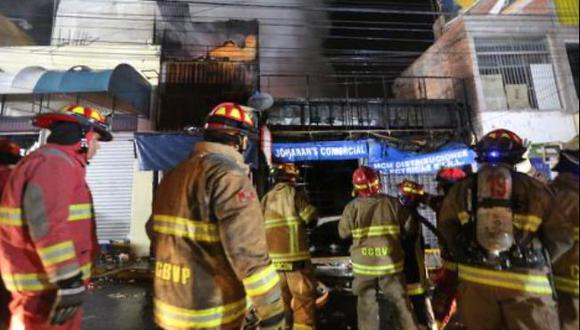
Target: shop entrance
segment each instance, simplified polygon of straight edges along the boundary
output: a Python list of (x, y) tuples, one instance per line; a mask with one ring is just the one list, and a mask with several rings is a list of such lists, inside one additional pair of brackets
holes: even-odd
[(317, 207), (320, 217), (338, 216), (342, 214), (344, 208), (352, 199), (352, 184), (351, 182), (352, 174), (358, 166), (358, 160), (350, 160), (348, 161), (333, 161), (313, 162), (300, 164), (303, 169), (304, 174), (303, 178), (306, 185), (306, 189), (313, 205)]

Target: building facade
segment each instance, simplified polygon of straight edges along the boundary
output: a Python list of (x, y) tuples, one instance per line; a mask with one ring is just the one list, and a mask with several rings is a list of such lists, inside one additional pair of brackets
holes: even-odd
[[(566, 141), (578, 134), (578, 0), (547, 0), (509, 1), (481, 0), (451, 20), (440, 20), (439, 39), (420, 58), (405, 71), (401, 76), (452, 76), (465, 79), (476, 134), (480, 136), (486, 132), (498, 128), (513, 129), (534, 143), (545, 143)], [(429, 81), (421, 88), (406, 83), (402, 78), (394, 86), (395, 94), (405, 98), (414, 98), (423, 92), (433, 98), (446, 97), (449, 88), (435, 80)]]

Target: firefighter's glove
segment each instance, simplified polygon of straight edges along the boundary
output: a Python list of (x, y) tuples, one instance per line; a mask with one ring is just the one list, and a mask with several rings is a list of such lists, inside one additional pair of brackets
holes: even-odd
[(285, 330), (285, 317), (284, 313), (279, 313), (281, 314), (276, 315), (264, 320), (260, 321), (259, 326), (259, 330)]
[(82, 305), (85, 293), (85, 288), (81, 272), (79, 274), (68, 279), (62, 280), (56, 283), (58, 288), (55, 300), (53, 304), (49, 318), (50, 325), (62, 325), (73, 319), (76, 313), (81, 306)]

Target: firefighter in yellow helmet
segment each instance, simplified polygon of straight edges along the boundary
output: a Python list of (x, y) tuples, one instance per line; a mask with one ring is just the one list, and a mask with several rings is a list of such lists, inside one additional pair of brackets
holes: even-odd
[(486, 135), (476, 146), (480, 169), (477, 173), (454, 185), (444, 201), (440, 213), (439, 228), (447, 242), (450, 254), (458, 264), (459, 289), (458, 310), (461, 321), (468, 329), (493, 330), (499, 329), (522, 330), (551, 330), (559, 322), (552, 290), (549, 254), (557, 259), (573, 245), (558, 237), (556, 232), (548, 230), (562, 220), (553, 207), (554, 196), (546, 185), (524, 174), (516, 172), (514, 166), (521, 161), (526, 149), (521, 138), (513, 132), (506, 130), (497, 130)]
[(353, 174), (353, 184), (358, 197), (346, 206), (339, 224), (339, 235), (344, 239), (353, 237), (353, 245), (351, 249), (351, 255), (354, 275), (353, 290), (358, 299), (357, 307), (358, 325), (358, 330), (379, 330), (379, 324), (386, 315), (381, 315), (379, 320), (379, 300), (387, 301), (392, 308), (391, 314), (398, 329), (410, 330), (418, 329), (418, 324), (412, 312), (412, 307), (406, 292), (405, 281), (403, 273), (404, 261), (404, 252), (401, 245), (401, 235), (405, 234), (411, 219), (411, 215), (399, 202), (395, 197), (380, 194), (381, 187), (380, 180), (377, 172), (369, 167), (360, 167)]
[(563, 330), (570, 330), (579, 329), (579, 281), (580, 277), (579, 260), (579, 226), (580, 222), (579, 211), (579, 141), (577, 137), (564, 146), (560, 154), (560, 161), (554, 170), (560, 173), (551, 186), (555, 192), (556, 198), (552, 207), (561, 210), (563, 216), (560, 222), (555, 224), (547, 229), (568, 240), (573, 239), (574, 245), (559, 258), (554, 258), (554, 264), (555, 282), (558, 293), (559, 314)]
[(412, 216), (413, 221), (410, 222), (408, 233), (402, 241), (402, 245), (405, 255), (404, 271), (408, 294), (413, 307), (414, 312), (420, 325), (428, 329), (436, 328), (435, 318), (428, 293), (429, 287), (429, 278), (427, 268), (425, 261), (425, 240), (423, 234), (423, 223), (432, 227), (430, 222), (420, 214), (418, 208), (421, 202), (426, 199), (426, 193), (423, 186), (415, 182), (408, 180), (404, 180), (398, 186), (398, 196), (401, 203), (409, 212)]
[(237, 330), (242, 327), (248, 306), (247, 301), (251, 302), (258, 316), (260, 329), (284, 330), (284, 309), (278, 275), (269, 257), (262, 212), (256, 191), (248, 177), (249, 171), (242, 155), (250, 136), (256, 133), (253, 117), (244, 107), (233, 103), (224, 103), (215, 107), (208, 116), (205, 126), (204, 141), (197, 144), (191, 156), (166, 175), (155, 194), (153, 209), (154, 246), (156, 258), (154, 284), (154, 320), (161, 328), (169, 330), (187, 329), (222, 330)]
[(266, 194), (262, 200), (262, 207), (264, 214), (266, 232), (270, 255), (281, 279), (282, 292), (287, 312), (287, 329), (315, 329), (316, 291), (317, 284), (311, 263), (306, 230), (308, 226), (315, 225), (317, 219), (315, 207), (310, 204), (304, 192), (296, 188), (296, 182), (299, 176), (298, 168), (293, 164), (281, 164), (275, 166), (272, 171), (275, 185), (271, 191)]

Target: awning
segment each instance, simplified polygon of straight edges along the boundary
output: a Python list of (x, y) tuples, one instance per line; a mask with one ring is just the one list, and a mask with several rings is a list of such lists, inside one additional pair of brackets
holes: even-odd
[(93, 70), (85, 66), (76, 66), (66, 71), (48, 70), (41, 67), (27, 67), (14, 74), (0, 72), (0, 95), (23, 94), (59, 94), (80, 95), (89, 100), (105, 107), (119, 109), (149, 115), (149, 111), (151, 91), (151, 85), (132, 66), (125, 64), (121, 64), (113, 69), (101, 70)]

